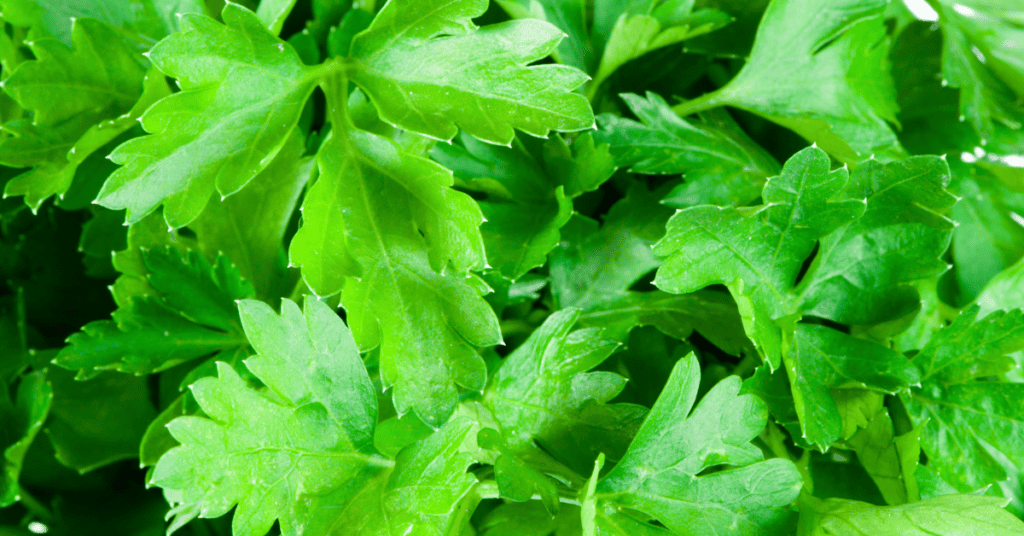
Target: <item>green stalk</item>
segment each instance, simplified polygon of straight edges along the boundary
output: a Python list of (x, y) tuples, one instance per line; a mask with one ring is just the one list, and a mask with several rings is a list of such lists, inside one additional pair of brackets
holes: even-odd
[(699, 97), (681, 103), (676, 105), (672, 108), (680, 117), (684, 117), (722, 106), (727, 104), (727, 95), (722, 91), (726, 88), (719, 88), (720, 89), (704, 94)]

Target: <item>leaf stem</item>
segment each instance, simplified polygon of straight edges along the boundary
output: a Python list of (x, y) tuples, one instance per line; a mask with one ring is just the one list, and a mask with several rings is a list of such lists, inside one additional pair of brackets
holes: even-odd
[[(486, 480), (478, 482), (475, 489), (475, 493), (482, 499), (495, 499), (502, 498), (499, 491), (496, 481), (492, 480)], [(582, 506), (577, 496), (570, 496), (559, 493), (559, 499), (560, 503)], [(540, 494), (534, 494), (530, 500), (541, 500)]]
[(23, 488), (18, 491), (19, 498), (19, 502), (34, 516), (45, 523), (52, 521), (53, 515), (49, 508), (40, 502), (33, 496), (24, 489)]
[(722, 106), (727, 104), (726, 95), (723, 91), (724, 87), (711, 92), (703, 94), (699, 97), (675, 105), (672, 109), (681, 117), (683, 117)]

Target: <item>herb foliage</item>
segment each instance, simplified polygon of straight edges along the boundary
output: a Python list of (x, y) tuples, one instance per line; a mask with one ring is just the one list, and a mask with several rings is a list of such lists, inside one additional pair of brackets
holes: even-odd
[(1015, 0), (285, 0), (0, 0), (0, 271), (5, 281), (0, 299), (0, 534), (250, 536), (400, 535), (453, 536), (1024, 534), (1024, 31), (1024, 11)]

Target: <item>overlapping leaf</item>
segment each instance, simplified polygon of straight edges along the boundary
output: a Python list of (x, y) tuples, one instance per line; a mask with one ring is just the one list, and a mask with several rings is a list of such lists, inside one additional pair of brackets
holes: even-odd
[(65, 368), (81, 371), (83, 375), (102, 370), (115, 370), (137, 374), (158, 372), (184, 362), (220, 352), (229, 352), (248, 345), (237, 316), (235, 300), (253, 297), (253, 289), (226, 257), (220, 256), (212, 267), (198, 252), (190, 251), (184, 255), (174, 248), (148, 250), (143, 253), (147, 280), (156, 294), (152, 296), (135, 296), (116, 311), (111, 321), (97, 321), (84, 325), (83, 331), (69, 338), (68, 345), (57, 356), (56, 363)]
[(237, 192), (269, 165), (288, 139), (288, 133), (297, 123), (304, 104), (320, 79), (316, 68), (304, 66), (293, 48), (270, 33), (253, 13), (229, 2), (222, 13), (223, 25), (203, 15), (189, 14), (181, 18), (183, 31), (170, 36), (152, 49), (148, 56), (160, 71), (177, 79), (182, 90), (156, 103), (141, 117), (142, 125), (151, 135), (130, 140), (111, 153), (111, 159), (122, 166), (109, 177), (98, 197), (99, 204), (115, 209), (127, 209), (129, 222), (135, 223), (163, 203), (165, 219), (175, 228), (186, 225), (198, 216), (216, 190), (223, 196)]
[(510, 148), (488, 145), (463, 134), (460, 145), (438, 145), (431, 154), (435, 160), (453, 171), (463, 187), (487, 195), (486, 199), (478, 201), (485, 220), (480, 229), (486, 249), (488, 264), (510, 279), (517, 279), (531, 269), (544, 264), (547, 255), (560, 240), (560, 228), (565, 225), (572, 213), (572, 202), (565, 196), (565, 187), (560, 184), (561, 177), (553, 177), (519, 140)]
[(648, 53), (661, 48), (677, 44), (720, 28), (732, 21), (731, 17), (725, 13), (711, 9), (701, 9), (693, 12), (694, 2), (676, 0), (658, 4), (656, 1), (647, 2), (648, 9), (641, 13), (624, 13), (618, 17), (607, 38), (598, 68), (587, 93), (592, 99), (601, 84), (621, 66)]
[(747, 346), (746, 339), (736, 336), (740, 324), (732, 303), (723, 293), (705, 292), (678, 296), (658, 291), (645, 292), (628, 290), (661, 263), (650, 248), (664, 233), (664, 223), (673, 212), (659, 203), (663, 190), (653, 192), (638, 184), (629, 190), (625, 198), (613, 206), (606, 215), (603, 226), (584, 216), (575, 216), (563, 230), (563, 244), (552, 252), (549, 259), (552, 293), (559, 308), (574, 307), (582, 310), (581, 326), (604, 328), (606, 336), (622, 341), (636, 325), (654, 325), (664, 332), (683, 339), (696, 329), (726, 351), (738, 354)]
[(961, 492), (970, 492), (1007, 478), (1005, 463), (1024, 469), (1024, 410), (1024, 384), (984, 380), (988, 377), (999, 376), (1016, 365), (1006, 354), (1024, 349), (1024, 312), (1017, 310), (1007, 313), (998, 311), (976, 320), (979, 308), (975, 306), (965, 311), (949, 326), (938, 332), (914, 358), (913, 363), (922, 370), (922, 385), (901, 396), (914, 425), (922, 425), (921, 445), (929, 460), (928, 465), (945, 481)]
[(36, 60), (21, 63), (4, 82), (4, 91), (34, 115), (32, 119), (16, 119), (5, 124), (4, 129), (10, 136), (0, 141), (0, 162), (7, 166), (33, 168), (7, 182), (4, 195), (24, 195), (26, 203), (35, 210), (51, 195), (63, 196), (71, 186), (77, 170), (87, 157), (131, 128), (149, 106), (170, 92), (162, 77), (153, 71), (147, 75), (139, 56), (120, 40), (112, 28), (97, 20), (83, 19), (74, 25), (72, 50), (53, 38), (43, 38), (31, 44)]
[(995, 121), (1018, 130), (1024, 122), (1024, 111), (1019, 100), (1024, 97), (1024, 63), (1019, 52), (1019, 43), (1024, 42), (1024, 9), (1017, 3), (1004, 0), (989, 1), (967, 0), (963, 1), (939, 0), (936, 4), (944, 36), (942, 63), (944, 80), (952, 87), (960, 89), (960, 116), (967, 118), (983, 140), (991, 139), (995, 133)]
[(200, 515), (211, 517), (222, 515), (238, 504), (233, 520), (233, 533), (240, 536), (256, 536), (266, 533), (278, 519), (284, 534), (436, 534), (445, 531), (449, 522), (448, 516), (475, 480), (464, 472), (472, 459), (457, 450), (470, 427), (467, 420), (454, 420), (425, 440), (402, 451), (394, 461), (380, 455), (372, 446), (377, 417), (376, 397), (349, 330), (324, 303), (310, 299), (302, 312), (294, 303), (285, 299), (280, 317), (262, 302), (244, 301), (239, 305), (246, 333), (259, 353), (247, 361), (247, 366), (269, 387), (265, 393), (249, 387), (228, 365), (219, 365), (217, 378), (204, 378), (192, 386), (193, 392), (208, 417), (182, 417), (170, 422), (171, 432), (182, 445), (166, 453), (157, 464), (152, 480), (175, 503), (173, 529)]
[[(822, 449), (840, 436), (841, 422), (827, 389), (848, 385), (893, 392), (917, 379), (903, 357), (867, 342), (861, 343), (828, 328), (796, 325), (800, 314), (811, 314), (842, 322), (876, 323), (913, 310), (918, 304), (917, 292), (908, 282), (942, 272), (945, 266), (938, 258), (947, 246), (952, 224), (938, 213), (952, 204), (952, 196), (941, 187), (948, 179), (941, 159), (921, 157), (890, 165), (869, 162), (860, 167), (849, 182), (846, 168), (829, 171), (829, 161), (822, 150), (810, 147), (788, 160), (780, 176), (769, 181), (762, 196), (766, 205), (745, 209), (704, 206), (682, 210), (669, 222), (667, 235), (656, 247), (655, 252), (668, 257), (658, 272), (654, 284), (673, 293), (691, 292), (712, 284), (726, 284), (741, 307), (747, 331), (767, 361), (775, 368), (785, 361), (805, 438)], [(820, 239), (820, 249), (803, 278), (796, 279)], [(913, 195), (915, 210), (893, 211)], [(818, 414), (811, 419), (805, 410)]]
[(3, 475), (0, 481), (0, 507), (6, 507), (20, 500), (19, 478), (25, 457), (29, 448), (42, 428), (51, 407), (53, 396), (52, 388), (46, 379), (45, 373), (39, 371), (23, 376), (13, 401), (5, 385), (0, 393), (0, 417), (3, 423), (3, 435), (0, 439), (0, 446), (3, 450)]
[(801, 518), (797, 535), (802, 536), (857, 536), (869, 534), (899, 534), (907, 536), (967, 536), (977, 534), (990, 534), (994, 536), (1008, 536), (1020, 533), (1024, 528), (1021, 521), (1001, 508), (1006, 501), (997, 498), (972, 495), (948, 495), (906, 505), (882, 507), (859, 501), (837, 498), (821, 500), (805, 494), (801, 499)]
[(179, 30), (178, 15), (188, 13), (205, 13), (205, 6), (201, 0), (110, 0), (100, 3), (89, 0), (3, 0), (0, 4), (3, 8), (4, 19), (19, 26), (30, 26), (37, 37), (50, 36), (71, 45), (74, 21), (89, 18), (102, 21), (117, 29), (124, 39), (141, 48), (147, 48), (169, 34)]
[(666, 203), (679, 208), (700, 204), (745, 205), (759, 196), (765, 179), (778, 173), (780, 168), (776, 161), (732, 123), (715, 113), (705, 116), (723, 120), (692, 124), (678, 116), (658, 94), (648, 93), (645, 98), (628, 94), (621, 96), (640, 122), (608, 114), (597, 117), (602, 129), (597, 134), (598, 140), (609, 144), (618, 164), (635, 173), (650, 174), (684, 174), (687, 183), (678, 187), (666, 197)]
[(315, 160), (311, 157), (302, 157), (303, 146), (299, 132), (294, 132), (269, 166), (239, 192), (225, 199), (212, 199), (200, 215), (188, 227), (196, 233), (199, 248), (207, 257), (214, 258), (221, 252), (235, 263), (242, 277), (253, 284), (256, 297), (269, 298), (285, 294), (292, 289), (284, 288), (290, 281), (285, 270), (284, 237), (300, 196), (315, 170)]
[(586, 76), (576, 69), (554, 64), (526, 67), (529, 63), (542, 59), (555, 51), (563, 33), (549, 23), (533, 19), (516, 20), (477, 29), (471, 20), (486, 12), (488, 0), (459, 0), (447, 2), (411, 0), (392, 0), (382, 8), (369, 28), (354, 39), (348, 64), (351, 78), (371, 97), (384, 121), (437, 139), (451, 140), (460, 129), (481, 140), (506, 145), (512, 141), (515, 129), (544, 138), (551, 130), (566, 131), (582, 130), (594, 126), (593, 115), (585, 98), (572, 92), (586, 80)]
[[(646, 521), (656, 520), (673, 534), (692, 535), (722, 532), (753, 535), (771, 533), (786, 522), (786, 508), (798, 495), (803, 480), (792, 463), (781, 459), (763, 460), (763, 453), (750, 442), (763, 428), (768, 415), (767, 409), (761, 400), (751, 395), (738, 395), (741, 381), (735, 376), (718, 383), (694, 409), (701, 369), (693, 354), (677, 363), (666, 386), (622, 460), (599, 481), (596, 469), (583, 505), (585, 533), (598, 535), (663, 533)], [(728, 466), (720, 470), (701, 474), (704, 470), (718, 466)]]
[[(894, 150), (899, 144), (888, 123), (896, 123), (895, 91), (888, 70), (888, 40), (881, 15), (887, 3), (883, 0), (776, 0), (771, 2), (758, 29), (752, 52), (746, 65), (725, 87), (704, 99), (747, 109), (795, 131), (806, 139), (817, 143), (841, 160), (859, 160), (871, 153)], [(688, 108), (686, 102), (679, 109)]]
[(339, 114), (331, 138), (318, 151), (320, 177), (307, 194), (303, 207), (303, 226), (290, 244), (291, 263), (301, 266), (306, 283), (316, 292), (327, 296), (343, 289), (342, 301), (357, 342), (366, 350), (379, 346), (383, 384), (394, 389), (394, 404), (401, 414), (411, 409), (427, 424), (439, 426), (452, 414), (457, 400), (456, 384), (478, 391), (486, 384), (486, 367), (475, 348), (496, 345), (501, 338), (494, 313), (480, 295), (480, 281), (463, 275), (468, 268), (483, 265), (483, 246), (478, 227), (483, 217), (470, 196), (450, 190), (452, 174), (434, 162), (402, 152), (396, 143), (368, 132), (343, 127), (346, 116)]
[(625, 387), (625, 377), (609, 372), (588, 372), (606, 359), (618, 347), (618, 343), (602, 336), (600, 328), (588, 328), (571, 331), (581, 313), (574, 309), (565, 309), (551, 315), (530, 337), (526, 342), (504, 360), (484, 395), (485, 402), (501, 425), (510, 447), (515, 450), (523, 450), (535, 442), (564, 463), (585, 469), (598, 453), (603, 452), (615, 460), (623, 453), (645, 412), (644, 408), (630, 404), (606, 404)]

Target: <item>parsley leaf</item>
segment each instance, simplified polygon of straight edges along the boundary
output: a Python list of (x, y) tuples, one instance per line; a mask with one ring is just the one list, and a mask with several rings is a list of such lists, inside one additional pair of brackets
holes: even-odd
[(561, 39), (562, 33), (550, 24), (533, 19), (517, 20), (477, 29), (470, 20), (485, 13), (488, 2), (484, 0), (461, 0), (443, 3), (414, 0), (393, 0), (383, 7), (368, 29), (354, 38), (350, 57), (352, 81), (359, 85), (375, 103), (384, 121), (437, 139), (451, 140), (460, 128), (468, 134), (490, 143), (507, 144), (513, 140), (514, 128), (535, 136), (546, 136), (551, 130), (570, 131), (590, 128), (594, 125), (593, 115), (584, 97), (571, 92), (585, 81), (585, 75), (575, 69), (558, 65), (525, 66), (551, 54)]
[(57, 355), (56, 364), (69, 369), (81, 369), (81, 374), (86, 375), (93, 371), (115, 370), (137, 374), (157, 372), (187, 361), (219, 352), (231, 352), (248, 344), (241, 330), (234, 301), (254, 296), (252, 286), (240, 277), (238, 271), (226, 257), (220, 256), (212, 267), (198, 252), (191, 251), (183, 255), (175, 248), (145, 250), (142, 255), (147, 271), (146, 278), (156, 295), (134, 297), (114, 313), (112, 321), (96, 321), (83, 326), (83, 331), (68, 338), (69, 345)]
[(797, 534), (801, 536), (839, 536), (884, 533), (896, 533), (908, 536), (956, 536), (982, 533), (996, 536), (1018, 534), (1021, 529), (1021, 522), (1000, 507), (1004, 501), (997, 498), (971, 495), (948, 495), (905, 505), (882, 507), (858, 501), (836, 498), (822, 500), (803, 494), (800, 501), (802, 516)]
[(735, 77), (721, 89), (675, 108), (682, 115), (707, 103), (728, 104), (759, 114), (772, 121), (791, 129), (844, 161), (857, 161), (871, 153), (898, 150), (898, 141), (888, 123), (896, 123), (896, 95), (887, 67), (888, 40), (881, 15), (887, 3), (883, 0), (843, 0), (828, 2), (817, 0), (776, 0), (771, 2), (758, 29), (749, 60)]
[(222, 13), (224, 25), (202, 15), (188, 14), (182, 17), (182, 31), (169, 36), (149, 52), (150, 61), (164, 73), (177, 78), (182, 91), (161, 100), (147, 110), (140, 121), (150, 135), (130, 140), (110, 154), (113, 162), (124, 165), (108, 178), (98, 198), (99, 203), (111, 209), (127, 209), (128, 221), (133, 224), (163, 203), (165, 219), (174, 227), (185, 226), (197, 217), (216, 190), (224, 196), (237, 192), (268, 166), (287, 140), (287, 133), (297, 124), (303, 105), (319, 81), (317, 69), (303, 65), (293, 47), (270, 34), (254, 14), (236, 4), (228, 2)]
[(235, 535), (263, 535), (278, 518), (285, 533), (332, 533), (344, 526), (349, 533), (374, 534), (390, 530), (401, 533), (423, 524), (444, 527), (453, 505), (467, 492), (475, 479), (464, 472), (471, 459), (455, 451), (470, 427), (466, 420), (454, 420), (429, 438), (402, 451), (394, 462), (376, 452), (372, 442), (377, 419), (376, 397), (349, 330), (324, 303), (308, 299), (302, 312), (292, 301), (284, 300), (280, 317), (259, 301), (242, 301), (239, 306), (243, 324), (258, 353), (245, 363), (269, 388), (265, 393), (249, 387), (230, 366), (218, 365), (218, 378), (203, 378), (191, 387), (207, 417), (178, 417), (168, 427), (180, 444), (159, 460), (151, 481), (160, 486), (174, 503), (172, 530), (199, 515), (218, 516), (238, 505), (232, 522)]
[[(646, 519), (655, 519), (675, 534), (686, 535), (729, 530), (744, 534), (758, 534), (786, 521), (785, 507), (796, 498), (802, 485), (801, 476), (789, 461), (779, 459), (763, 460), (763, 453), (749, 442), (761, 431), (767, 418), (767, 409), (761, 400), (751, 395), (738, 395), (740, 380), (734, 377), (719, 383), (693, 408), (700, 376), (699, 364), (692, 354), (677, 363), (665, 388), (621, 461), (603, 478), (598, 478), (600, 462), (596, 466), (584, 503), (584, 528), (590, 525), (590, 534), (654, 534), (656, 529), (647, 523)], [(701, 473), (715, 466), (731, 466), (717, 471)], [(643, 516), (627, 513), (626, 509), (641, 512)], [(744, 497), (742, 505), (735, 502), (737, 497)]]

